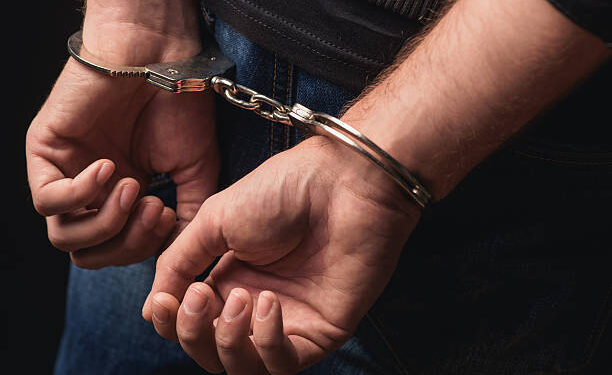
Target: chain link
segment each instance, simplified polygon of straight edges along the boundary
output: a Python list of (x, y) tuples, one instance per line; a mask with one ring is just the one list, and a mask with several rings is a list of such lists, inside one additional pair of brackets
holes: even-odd
[(232, 104), (243, 109), (249, 110), (262, 117), (270, 121), (291, 125), (291, 121), (288, 115), (292, 108), (276, 100), (244, 86), (235, 83), (227, 78), (221, 77), (213, 77), (212, 82), (212, 86), (214, 90)]
[(296, 104), (292, 107), (283, 104), (276, 100), (234, 82), (224, 77), (212, 77), (211, 83), (214, 90), (232, 104), (238, 107), (252, 111), (256, 114), (268, 120), (297, 127), (306, 132), (325, 136), (333, 138), (356, 151), (384, 170), (421, 208), (425, 208), (432, 198), (426, 188), (402, 165), (363, 134), (337, 118), (324, 113), (314, 112), (300, 104)]
[[(233, 105), (251, 111), (267, 120), (297, 127), (303, 132), (331, 137), (349, 147), (380, 167), (401, 186), (404, 192), (423, 208), (430, 202), (431, 196), (426, 189), (406, 168), (364, 135), (339, 119), (324, 113), (314, 112), (299, 104), (289, 106), (249, 88), (238, 84), (222, 76), (233, 65), (217, 49), (213, 48), (205, 54), (201, 54), (188, 61), (148, 65), (144, 67), (128, 68), (134, 71), (143, 71), (148, 82), (160, 88), (177, 93), (189, 91), (206, 91), (212, 86), (213, 90)], [(79, 62), (89, 67), (108, 74), (121, 76), (125, 74), (115, 74), (113, 69), (91, 55), (86, 59), (81, 56), (82, 48), (82, 36), (80, 31), (69, 37), (68, 46), (70, 54)], [(166, 73), (176, 74), (180, 73), (185, 68), (181, 79), (168, 78)], [(215, 57), (216, 64), (212, 74), (209, 67), (211, 56)], [(198, 66), (208, 66), (206, 74), (199, 70)]]

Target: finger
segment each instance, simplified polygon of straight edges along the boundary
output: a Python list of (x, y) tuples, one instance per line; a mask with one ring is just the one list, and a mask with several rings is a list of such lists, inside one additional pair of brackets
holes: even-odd
[(256, 349), (263, 361), (266, 368), (272, 375), (280, 374), (295, 373), (298, 369), (298, 358), (295, 347), (283, 330), (282, 312), (280, 304), (278, 299), (274, 293), (268, 291), (260, 292), (257, 302), (256, 314), (253, 325), (253, 339)]
[(151, 305), (152, 311), (152, 321), (158, 334), (168, 340), (174, 341), (178, 341), (176, 330), (177, 313), (179, 309), (179, 303), (174, 296), (166, 293), (159, 293), (153, 296)]
[[(201, 207), (195, 218), (174, 241), (160, 256), (157, 261), (155, 277), (149, 297), (159, 292), (166, 292), (172, 294), (180, 301), (189, 285), (194, 281), (195, 277), (201, 274), (214, 260), (217, 256), (229, 250), (223, 236), (221, 224), (223, 218), (217, 204), (213, 202), (218, 195), (208, 199)], [(150, 301), (148, 297), (142, 309), (142, 314), (145, 319), (150, 321), (151, 317), (150, 306)]]
[(94, 247), (84, 249), (71, 253), (72, 262), (78, 267), (88, 269), (96, 269), (107, 266), (122, 266), (140, 262), (158, 253), (162, 249), (175, 226), (176, 216), (173, 210), (163, 206), (163, 202), (156, 197), (149, 196), (141, 199), (138, 203), (136, 208), (120, 234), (112, 239)]
[(228, 296), (221, 314), (218, 320), (215, 332), (215, 341), (219, 358), (228, 375), (236, 375), (262, 373), (262, 364), (258, 354), (249, 336), (250, 331), (253, 306), (252, 298), (246, 290), (239, 288), (235, 288)]
[(179, 341), (185, 352), (203, 368), (207, 371), (215, 373), (223, 371), (222, 365), (217, 354), (213, 321), (218, 316), (222, 309), (223, 305), (219, 297), (214, 292), (209, 285), (201, 282), (196, 282), (191, 285), (187, 291), (178, 313), (176, 329)]
[(29, 170), (33, 171), (29, 175), (35, 209), (43, 216), (50, 216), (70, 212), (86, 206), (93, 201), (103, 188), (105, 184), (114, 172), (115, 166), (112, 161), (105, 159), (98, 160), (91, 164), (74, 178), (66, 178), (62, 172), (54, 165), (41, 157), (30, 157)]
[(49, 239), (56, 248), (66, 251), (73, 251), (97, 245), (117, 235), (123, 228), (129, 216), (132, 206), (138, 195), (139, 185), (137, 181), (131, 178), (125, 178), (118, 182), (104, 204), (94, 215), (91, 211), (81, 215), (57, 215), (47, 218)]

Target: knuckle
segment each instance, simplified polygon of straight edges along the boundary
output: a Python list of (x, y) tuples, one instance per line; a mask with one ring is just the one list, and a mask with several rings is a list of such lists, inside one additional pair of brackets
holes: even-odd
[(260, 336), (254, 335), (253, 339), (256, 346), (262, 349), (267, 351), (275, 349), (280, 347), (281, 343), (274, 337), (270, 336)]
[(118, 220), (103, 220), (98, 223), (98, 226), (97, 231), (100, 236), (104, 238), (108, 238), (114, 236), (118, 231), (120, 223)]
[(226, 352), (235, 352), (238, 348), (239, 340), (229, 335), (217, 333), (215, 337), (215, 342), (218, 349)]
[(56, 248), (63, 251), (71, 251), (76, 250), (73, 244), (71, 244), (69, 240), (63, 235), (54, 230), (48, 230), (48, 238), (51, 244)]
[(167, 252), (163, 252), (160, 256), (157, 261), (156, 268), (156, 273), (164, 273), (173, 275), (181, 279), (190, 284), (193, 280), (193, 278), (198, 274), (193, 274), (186, 268), (186, 264), (188, 264), (188, 260), (178, 254), (174, 254)]
[(83, 256), (77, 252), (73, 252), (75, 253), (71, 253), (71, 259), (73, 264), (77, 267), (82, 269), (93, 270), (97, 270), (103, 268), (103, 266), (104, 265), (93, 262), (86, 257)]
[(41, 200), (40, 196), (36, 195), (32, 195), (32, 200), (34, 208), (38, 214), (45, 217), (50, 216), (49, 213), (49, 208), (47, 204), (43, 201)]
[(192, 346), (201, 342), (202, 340), (202, 334), (196, 330), (190, 329), (186, 329), (177, 324), (177, 328), (176, 332), (179, 339), (183, 344)]
[(156, 274), (160, 274), (164, 271), (170, 271), (168, 265), (167, 267), (168, 259), (168, 254), (167, 252), (163, 252), (157, 257), (155, 265), (156, 269)]
[(114, 249), (113, 253), (117, 255), (117, 259), (126, 260), (137, 259), (141, 259), (143, 260), (155, 254), (156, 247), (149, 243), (146, 238), (127, 238), (123, 234), (119, 234), (117, 238), (119, 242)]

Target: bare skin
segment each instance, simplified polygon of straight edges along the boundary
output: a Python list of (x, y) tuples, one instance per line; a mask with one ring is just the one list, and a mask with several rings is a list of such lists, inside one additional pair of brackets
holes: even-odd
[[(189, 338), (194, 332), (181, 324), (175, 329), (176, 315), (186, 310), (164, 309), (168, 304), (178, 308), (178, 300), (174, 296), (184, 292), (197, 274), (217, 256), (224, 255), (206, 282), (191, 286), (210, 299), (208, 313), (210, 318), (217, 318), (232, 289), (241, 287), (243, 299), (253, 305), (262, 291), (271, 291), (283, 309), (283, 323), (276, 322), (276, 329), (284, 328), (282, 351), (293, 353), (286, 370), (304, 367), (317, 361), (347, 340), (357, 324), (388, 281), (402, 246), (420, 216), (419, 208), (405, 200), (395, 185), (376, 170), (372, 170), (372, 185), (365, 185), (360, 181), (364, 168), (356, 168), (350, 176), (348, 170), (361, 165), (361, 159), (345, 165), (346, 169), (342, 174), (329, 166), (357, 155), (344, 155), (344, 149), (326, 139), (312, 138), (278, 157), (272, 158), (236, 184), (207, 200), (194, 220), (159, 259), (154, 290), (159, 286), (173, 286), (153, 298), (153, 322), (161, 335), (171, 339), (180, 339), (185, 349), (207, 370), (215, 370), (216, 353), (210, 345), (193, 345)], [(219, 319), (216, 340), (221, 362), (226, 371), (242, 363), (249, 368), (262, 365), (254, 360), (250, 363), (232, 360), (234, 337), (230, 335), (225, 339), (219, 327), (225, 327), (226, 320)], [(250, 349), (248, 335), (243, 335), (241, 344)], [(394, 199), (406, 201), (404, 207), (391, 203)], [(379, 197), (372, 195), (370, 189), (381, 189)], [(248, 318), (245, 327), (249, 328), (250, 311), (243, 315)], [(184, 314), (186, 323), (192, 315)]]
[[(70, 59), (58, 79), (49, 97), (31, 124), (26, 138), (26, 151), (29, 181), (35, 206), (39, 213), (46, 217), (49, 237), (54, 246), (69, 253), (76, 266), (88, 268), (130, 264), (146, 259), (160, 250), (177, 227), (184, 227), (194, 216), (202, 202), (216, 190), (218, 167), (213, 100), (211, 95), (175, 95), (152, 88), (141, 80), (120, 80), (102, 75)], [(167, 4), (163, 1), (103, 1), (89, 0), (83, 27), (84, 43), (89, 51), (109, 62), (134, 66), (159, 61), (171, 61), (195, 55), (201, 48), (195, 2), (183, 0)], [(168, 172), (177, 184), (177, 213), (167, 207), (156, 197), (145, 195), (152, 174)], [(140, 43), (146, 37), (151, 43)], [(161, 16), (156, 18), (149, 13), (157, 13)], [(143, 7), (149, 11), (136, 11)]]
[[(210, 371), (226, 370), (230, 375), (259, 373), (290, 374), (309, 366), (336, 350), (349, 336), (384, 287), (405, 242), (420, 217), (418, 209), (402, 197), (386, 176), (340, 145), (315, 137), (267, 161), (238, 183), (208, 199), (188, 227), (159, 258), (154, 283), (142, 315), (153, 322), (160, 336), (179, 341), (183, 347), (202, 367)], [(476, 0), (459, 0), (400, 65), (346, 113), (343, 119), (364, 132), (422, 179), (440, 200), (477, 164), (540, 111), (555, 101), (611, 55), (603, 42), (572, 23), (545, 1), (484, 2)], [(222, 259), (204, 283), (191, 283), (219, 254)]]
[[(143, 197), (142, 189), (153, 172), (170, 172), (179, 186), (178, 217), (184, 224), (194, 219), (158, 259), (155, 281), (142, 313), (164, 338), (178, 340), (189, 355), (208, 371), (226, 370), (230, 375), (259, 373), (286, 374), (310, 366), (334, 351), (346, 340), (387, 283), (404, 243), (419, 219), (420, 212), (383, 173), (341, 145), (317, 136), (272, 158), (236, 184), (209, 198), (216, 184), (217, 165), (211, 96), (170, 96), (135, 82), (111, 80), (70, 61), (30, 129), (27, 141), (28, 173), (37, 210), (48, 218), (50, 241), (69, 252), (77, 266), (92, 268), (130, 263), (146, 258), (163, 246), (174, 227), (174, 214), (153, 197)], [(398, 67), (347, 112), (343, 119), (364, 132), (428, 184), (436, 199), (442, 199), (472, 168), (546, 106), (555, 101), (611, 55), (602, 42), (570, 22), (545, 1), (484, 2), (476, 0), (459, 0), (419, 45)], [(164, 16), (135, 19), (147, 2), (116, 0), (100, 3), (90, 0), (84, 27), (85, 44), (93, 52), (115, 62), (136, 64), (174, 59), (196, 53), (199, 46), (189, 20), (169, 29)], [(191, 282), (219, 255), (223, 257), (204, 284)], [(150, 50), (135, 47), (143, 32), (154, 38)]]

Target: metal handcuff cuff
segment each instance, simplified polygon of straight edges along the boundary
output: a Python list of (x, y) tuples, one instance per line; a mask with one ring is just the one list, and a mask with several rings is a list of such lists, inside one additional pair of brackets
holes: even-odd
[(175, 62), (150, 64), (143, 67), (118, 66), (103, 61), (87, 51), (83, 45), (82, 31), (78, 31), (68, 39), (68, 48), (70, 55), (82, 64), (113, 77), (142, 77), (149, 83), (162, 89), (176, 93), (208, 91), (212, 89), (233, 105), (253, 112), (267, 120), (293, 126), (307, 133), (326, 136), (334, 139), (349, 147), (383, 169), (419, 207), (426, 208), (432, 197), (425, 187), (401, 164), (360, 132), (337, 118), (324, 113), (315, 112), (300, 104), (289, 106), (246, 87), (242, 86), (223, 76), (233, 68), (234, 64), (223, 55), (214, 41), (207, 42), (204, 49), (196, 56)]

